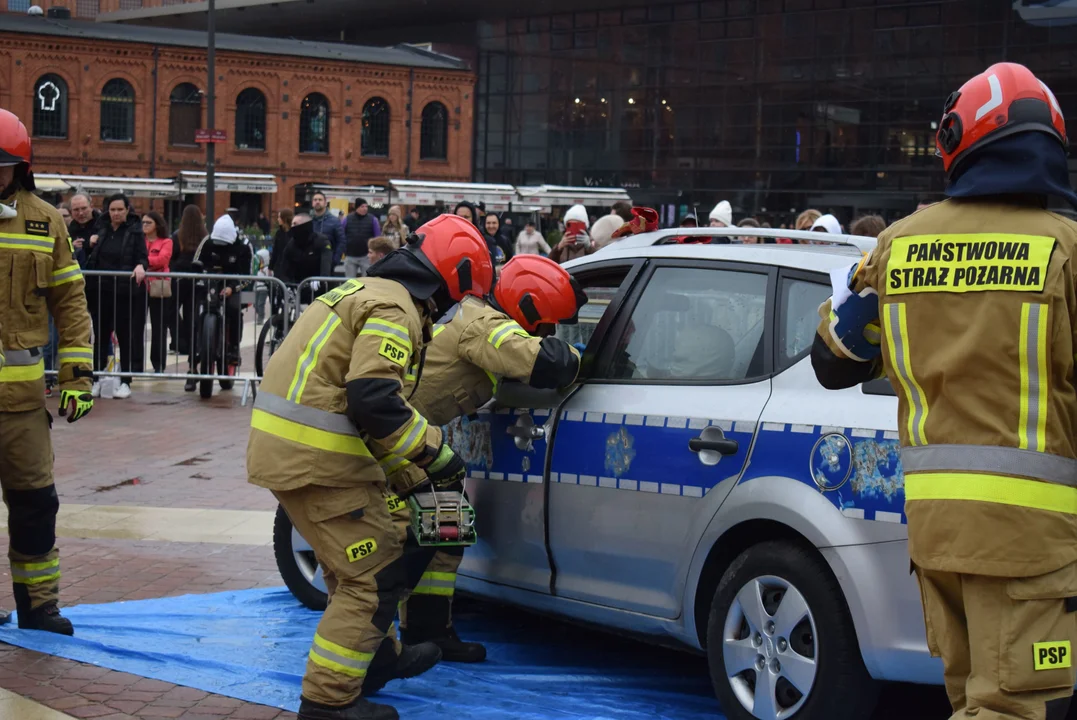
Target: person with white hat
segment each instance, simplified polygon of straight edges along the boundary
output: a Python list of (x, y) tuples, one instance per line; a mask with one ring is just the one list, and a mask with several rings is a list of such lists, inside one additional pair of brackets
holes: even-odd
[(833, 214), (826, 214), (819, 217), (813, 224), (810, 229), (813, 232), (817, 232), (833, 234), (843, 234), (841, 224)]
[(597, 249), (594, 245), (588, 232), (590, 224), (586, 208), (582, 205), (574, 205), (566, 213), (564, 217), (566, 228), (561, 241), (554, 247), (549, 256), (552, 261), (563, 263), (576, 258), (591, 254)]
[(709, 215), (709, 227), (731, 227), (733, 224), (731, 204), (725, 200), (721, 200), (712, 210)]

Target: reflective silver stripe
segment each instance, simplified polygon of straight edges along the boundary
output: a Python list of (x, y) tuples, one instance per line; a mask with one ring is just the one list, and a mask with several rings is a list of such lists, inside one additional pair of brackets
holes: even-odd
[(60, 573), (59, 562), (49, 567), (35, 570), (24, 570), (16, 567), (12, 567), (11, 572), (13, 581), (31, 585), (33, 580), (43, 578), (49, 578)]
[(400, 340), (410, 349), (411, 347), (411, 340), (409, 335), (393, 325), (377, 319), (373, 318), (366, 320), (363, 327), (381, 331), (381, 332), (392, 335)]
[(337, 434), (359, 437), (359, 432), (351, 421), (345, 415), (321, 410), (294, 403), (284, 398), (262, 390), (257, 395), (254, 407), (270, 414), (299, 424)]
[(51, 285), (55, 286), (66, 282), (77, 277), (81, 277), (82, 274), (79, 265), (73, 265), (58, 272), (54, 272), (52, 276)]
[(50, 238), (45, 238), (40, 240), (22, 236), (0, 233), (0, 246), (6, 246), (30, 249), (39, 252), (52, 252), (54, 248), (54, 240)]
[(358, 677), (364, 677), (370, 664), (370, 660), (356, 660), (342, 656), (315, 643), (311, 645), (310, 655), (316, 655), (332, 663), (352, 669), (355, 672), (346, 673)]
[(515, 332), (523, 332), (522, 327), (515, 323), (513, 323), (504, 327), (490, 338), (490, 343), (497, 347), (498, 347), (501, 341), (508, 335)]
[(909, 447), (900, 449), (900, 458), (904, 472), (965, 472), (1008, 475), (1039, 480), (1077, 488), (1077, 460), (1035, 451), (1008, 447), (946, 444)]
[(40, 353), (35, 354), (28, 350), (17, 350), (5, 349), (3, 353), (5, 358), (5, 362), (6, 366), (31, 366), (36, 364), (43, 359)]
[(391, 453), (402, 452), (406, 454), (408, 450), (417, 440), (420, 433), (425, 433), (427, 426), (427, 421), (415, 411), (413, 417), (412, 426), (406, 435), (392, 448)]
[(1041, 313), (1046, 313), (1046, 305), (1029, 303), (1024, 306), (1026, 310), (1022, 318), (1022, 330), (1025, 336), (1021, 338), (1024, 353), (1021, 358), (1022, 382), (1021, 392), (1025, 394), (1021, 399), (1022, 417), (1025, 421), (1024, 426), (1019, 429), (1021, 446), (1041, 452), (1045, 446), (1045, 438), (1040, 436), (1041, 416), (1041, 412), (1046, 414), (1046, 384), (1040, 374), (1040, 364), (1043, 359), (1040, 355), (1045, 349), (1045, 339), (1041, 332)]

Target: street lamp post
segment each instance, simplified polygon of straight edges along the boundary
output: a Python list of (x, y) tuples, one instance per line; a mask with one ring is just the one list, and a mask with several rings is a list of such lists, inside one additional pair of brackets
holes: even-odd
[(210, 141), (206, 143), (206, 217), (211, 225), (215, 220), (215, 144), (213, 134), (215, 127), (215, 84), (216, 80), (215, 65), (215, 0), (208, 0), (207, 37), (207, 60), (208, 72), (207, 95), (207, 128), (210, 134)]

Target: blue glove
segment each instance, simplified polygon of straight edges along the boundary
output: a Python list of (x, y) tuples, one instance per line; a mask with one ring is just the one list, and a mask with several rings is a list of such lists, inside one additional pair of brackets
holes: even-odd
[(881, 332), (879, 325), (879, 299), (875, 289), (867, 288), (865, 290), (846, 299), (836, 311), (832, 310), (830, 317), (830, 332), (834, 340), (839, 343), (851, 359), (863, 362), (874, 360), (880, 354)]
[(571, 344), (573, 347), (579, 351), (581, 355), (585, 352), (586, 348), (586, 344), (579, 342)]

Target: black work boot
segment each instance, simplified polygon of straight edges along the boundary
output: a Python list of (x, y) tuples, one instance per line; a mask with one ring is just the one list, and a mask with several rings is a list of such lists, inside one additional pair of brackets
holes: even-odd
[(18, 620), (18, 628), (23, 629), (29, 629), (40, 630), (68, 636), (73, 636), (73, 626), (71, 622), (62, 616), (56, 602), (52, 601), (31, 610), (18, 610), (17, 614)]
[(322, 705), (302, 698), (298, 714), (298, 720), (399, 720), (399, 714), (393, 707), (372, 703), (361, 697), (350, 705), (337, 707)]
[(396, 655), (394, 644), (388, 637), (380, 647), (372, 662), (362, 687), (363, 696), (368, 697), (378, 692), (391, 680), (415, 677), (424, 673), (435, 666), (442, 659), (442, 652), (436, 644), (427, 642), (415, 645), (402, 645), (400, 656)]
[(401, 638), (403, 642), (416, 645), (431, 643), (441, 649), (441, 660), (446, 662), (469, 663), (476, 663), (483, 662), (486, 658), (486, 649), (482, 644), (462, 641), (457, 634), (454, 627), (450, 626), (436, 634), (430, 633), (428, 628), (417, 627), (401, 628)]

